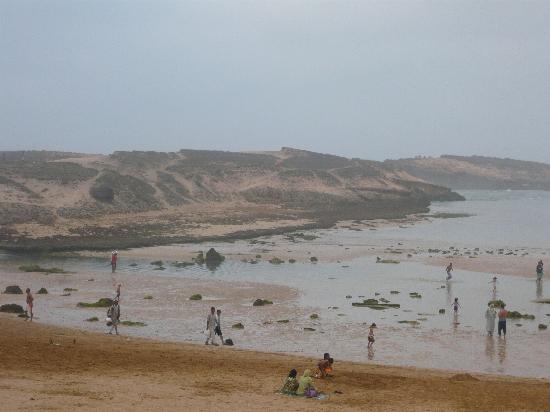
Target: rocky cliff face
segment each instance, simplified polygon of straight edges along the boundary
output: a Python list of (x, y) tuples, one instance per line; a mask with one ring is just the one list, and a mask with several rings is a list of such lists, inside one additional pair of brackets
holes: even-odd
[(402, 168), (390, 164), (284, 148), (279, 152), (260, 153), (184, 150), (174, 153), (144, 152), (116, 152), (108, 156), (53, 152), (0, 152), (0, 192), (2, 196), (0, 203), (0, 246), (16, 248), (30, 247), (48, 242), (55, 245), (82, 247), (109, 247), (110, 239), (117, 239), (118, 244), (144, 245), (146, 236), (173, 241), (192, 232), (191, 228), (200, 223), (245, 226), (258, 219), (285, 220), (304, 220), (325, 225), (340, 219), (392, 218), (426, 210), (431, 200), (460, 200), (460, 196), (446, 188), (427, 183)]
[(455, 189), (475, 189), (498, 190), (506, 189), (525, 190), (550, 190), (550, 165), (542, 163), (477, 156), (464, 157), (446, 155), (438, 158), (426, 157), (419, 157), (410, 159), (388, 160), (383, 163), (396, 170), (401, 170), (427, 182)]

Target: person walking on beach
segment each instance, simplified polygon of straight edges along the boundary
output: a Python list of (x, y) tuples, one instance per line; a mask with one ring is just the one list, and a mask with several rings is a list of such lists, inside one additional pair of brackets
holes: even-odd
[(108, 334), (112, 334), (113, 329), (118, 336), (118, 329), (117, 327), (120, 321), (120, 308), (119, 304), (118, 299), (114, 299), (112, 306), (108, 309), (107, 316), (110, 320), (109, 324), (108, 322), (108, 327), (110, 322), (111, 327), (108, 333)]
[(452, 277), (451, 273), (453, 270), (453, 265), (451, 261), (447, 267), (446, 266), (447, 277), (446, 279), (447, 281), (451, 279)]
[(209, 345), (209, 343), (215, 346), (219, 346), (214, 342), (215, 333), (216, 319), (216, 312), (215, 307), (211, 307), (211, 311), (208, 316), (207, 319), (206, 332), (207, 336), (206, 340), (205, 345)]
[(502, 332), (504, 336), (505, 339), (506, 335), (506, 322), (508, 314), (508, 312), (505, 308), (505, 304), (503, 303), (498, 313), (498, 334), (500, 338)]
[(116, 284), (115, 295), (116, 293), (116, 300), (120, 300), (121, 288), (121, 283), (117, 283), (119, 284)]
[(540, 260), (539, 261), (536, 268), (537, 280), (537, 281), (541, 281), (543, 276), (543, 262), (544, 261)]
[(485, 313), (486, 325), (486, 330), (488, 334), (488, 335), (492, 337), (494, 332), (495, 327), (495, 323), (497, 314), (496, 311), (491, 303), (489, 303), (487, 309)]
[(27, 314), (27, 318), (31, 318), (30, 319), (31, 322), (33, 319), (33, 308), (34, 298), (29, 287), (26, 290), (26, 298)]
[(376, 328), (376, 324), (374, 323), (372, 323), (369, 328), (368, 341), (368, 343), (367, 347), (371, 349), (375, 341), (374, 334), (374, 328)]
[(454, 301), (451, 306), (453, 309), (455, 317), (457, 314), (458, 316), (458, 311), (461, 306), (460, 305), (458, 301), (458, 298), (455, 298)]
[(116, 269), (118, 256), (118, 253), (115, 249), (112, 253), (111, 257), (111, 261), (112, 273), (115, 273)]
[(216, 312), (216, 318), (215, 335), (219, 336), (221, 340), (221, 344), (224, 345), (223, 332), (222, 334), (221, 325), (221, 311), (219, 308)]

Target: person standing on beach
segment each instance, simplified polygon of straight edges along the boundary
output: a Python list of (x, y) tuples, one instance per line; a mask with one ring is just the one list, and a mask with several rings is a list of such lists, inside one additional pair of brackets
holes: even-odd
[(537, 281), (541, 281), (543, 276), (543, 262), (544, 261), (540, 260), (539, 261), (536, 268), (537, 280)]
[(374, 328), (376, 328), (376, 324), (374, 323), (372, 323), (369, 328), (368, 341), (368, 343), (367, 347), (371, 349), (375, 341), (374, 334)]
[(121, 288), (121, 283), (117, 283), (119, 284), (116, 284), (116, 289), (115, 291), (116, 295), (116, 299), (117, 301), (120, 300)]
[(207, 336), (206, 340), (205, 345), (211, 344), (215, 346), (219, 346), (214, 342), (215, 333), (216, 319), (216, 312), (215, 307), (211, 307), (211, 311), (207, 318), (206, 332)]
[(33, 319), (33, 308), (34, 298), (29, 287), (26, 290), (26, 299), (27, 313), (27, 317), (30, 317), (30, 321), (34, 320)]
[(486, 322), (486, 330), (488, 334), (488, 335), (492, 337), (494, 332), (495, 327), (496, 315), (497, 315), (496, 311), (491, 303), (489, 303), (485, 314)]
[(221, 340), (221, 344), (224, 345), (223, 332), (222, 334), (221, 325), (221, 310), (219, 309), (218, 308), (216, 318), (215, 335), (219, 336)]
[(503, 303), (498, 313), (498, 334), (500, 338), (502, 332), (504, 335), (504, 339), (506, 336), (506, 322), (508, 314), (508, 312), (505, 308), (505, 304)]
[(116, 269), (118, 256), (118, 253), (115, 249), (112, 253), (111, 257), (111, 261), (112, 273), (115, 273)]
[(108, 318), (112, 319), (111, 320), (111, 328), (108, 333), (108, 334), (112, 334), (112, 331), (115, 330), (117, 336), (119, 333), (118, 334), (118, 329), (117, 327), (120, 321), (120, 308), (119, 304), (118, 299), (114, 299), (112, 306), (109, 309), (107, 313)]
[(450, 280), (452, 277), (451, 273), (453, 270), (453, 265), (451, 261), (448, 266), (446, 268), (447, 275), (447, 279), (445, 280)]

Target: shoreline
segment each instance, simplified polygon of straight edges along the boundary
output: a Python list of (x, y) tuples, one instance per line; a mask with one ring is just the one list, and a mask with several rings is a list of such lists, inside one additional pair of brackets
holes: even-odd
[(229, 406), (237, 410), (299, 410), (309, 406), (321, 410), (425, 410), (487, 410), (497, 407), (501, 410), (543, 410), (550, 401), (550, 380), (542, 379), (460, 373), (411, 367), (400, 367), (336, 361), (334, 376), (325, 380), (315, 380), (316, 386), (330, 397), (323, 402), (274, 394), (291, 368), (304, 369), (314, 367), (316, 359), (308, 357), (181, 343), (174, 343), (138, 338), (118, 337), (26, 322), (8, 315), (1, 315), (0, 327), (12, 333), (0, 335), (3, 350), (0, 354), (0, 393), (8, 410), (51, 409), (71, 410), (78, 406), (81, 410), (103, 409), (107, 401), (110, 408), (139, 411), (153, 408), (184, 407), (200, 410), (224, 410)]

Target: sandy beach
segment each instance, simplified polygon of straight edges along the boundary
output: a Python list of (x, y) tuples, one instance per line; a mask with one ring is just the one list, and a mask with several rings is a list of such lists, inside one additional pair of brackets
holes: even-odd
[(389, 411), (492, 410), (514, 411), (529, 410), (545, 410), (550, 402), (550, 383), (546, 380), (523, 379), (451, 373), (422, 369), (379, 366), (337, 361), (333, 377), (315, 382), (317, 387), (330, 397), (322, 401), (289, 397), (275, 393), (291, 367), (302, 371), (315, 365), (315, 359), (187, 344), (178, 344), (123, 337), (108, 336), (27, 322), (3, 314), (0, 318), (0, 329), (10, 332), (0, 334), (1, 347), (0, 393), (3, 411), (74, 410), (90, 411), (111, 409), (124, 411), (175, 410), (221, 411), (229, 409), (242, 411), (359, 410)]

